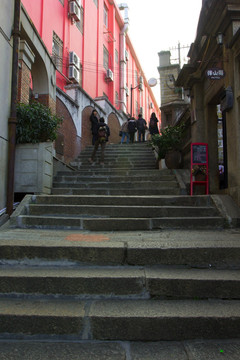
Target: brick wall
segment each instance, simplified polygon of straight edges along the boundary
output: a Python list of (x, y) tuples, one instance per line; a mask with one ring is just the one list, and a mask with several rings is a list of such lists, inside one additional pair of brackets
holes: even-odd
[(92, 114), (93, 108), (94, 107), (89, 106), (85, 108), (82, 113), (82, 136), (81, 147), (81, 151), (87, 146), (92, 145), (92, 137), (91, 128), (90, 115)]
[(21, 60), (19, 62), (18, 81), (18, 102), (27, 104), (29, 103), (29, 99), (30, 81), (30, 70), (26, 64)]
[(110, 129), (110, 133), (109, 142), (112, 143), (119, 143), (121, 138), (119, 136), (120, 125), (117, 116), (113, 113), (109, 115), (108, 120), (108, 125)]
[(56, 105), (56, 111), (57, 115), (62, 116), (64, 120), (58, 132), (59, 134), (55, 142), (56, 156), (60, 159), (66, 163), (68, 163), (75, 159), (79, 155), (81, 147), (81, 140), (77, 133), (75, 125), (70, 114), (68, 110), (61, 100), (57, 98)]

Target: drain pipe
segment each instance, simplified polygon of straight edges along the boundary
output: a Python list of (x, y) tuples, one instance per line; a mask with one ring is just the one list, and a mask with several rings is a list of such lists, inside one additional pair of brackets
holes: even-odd
[(128, 30), (129, 23), (128, 10), (128, 6), (126, 3), (122, 3), (118, 5), (118, 6), (120, 10), (124, 10), (124, 25), (120, 33), (120, 92), (121, 106), (121, 110), (125, 113), (127, 112), (126, 103), (126, 34)]
[(13, 213), (14, 191), (14, 171), (15, 159), (16, 137), (16, 126), (17, 122), (16, 109), (17, 97), (18, 83), (18, 54), (20, 34), (20, 16), (21, 0), (15, 0), (14, 11), (14, 24), (12, 33), (13, 39), (13, 46), (12, 69), (11, 96), (11, 103), (10, 116), (8, 120), (8, 171), (7, 194), (7, 207), (6, 211), (9, 216)]

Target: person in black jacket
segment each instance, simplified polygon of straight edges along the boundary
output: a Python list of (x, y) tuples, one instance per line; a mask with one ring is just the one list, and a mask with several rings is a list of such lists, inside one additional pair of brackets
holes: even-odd
[(138, 117), (137, 123), (138, 137), (138, 141), (141, 142), (141, 141), (145, 142), (145, 134), (146, 126), (147, 124), (145, 119), (143, 119), (142, 114), (139, 114)]
[(108, 126), (104, 121), (104, 119), (103, 117), (99, 119), (99, 123), (97, 125), (97, 138), (95, 142), (93, 151), (91, 156), (92, 157), (88, 159), (91, 164), (94, 162), (95, 156), (98, 149), (99, 145), (101, 145), (101, 152), (100, 165), (104, 165), (104, 152), (106, 145), (107, 140), (108, 142), (108, 138), (110, 135), (110, 130)]
[(137, 129), (136, 121), (135, 121), (134, 117), (131, 117), (128, 121), (128, 130), (130, 138), (130, 142), (133, 143), (134, 141), (134, 135)]
[(98, 128), (98, 124), (97, 111), (94, 109), (92, 112), (92, 113), (90, 117), (91, 124), (92, 140), (92, 145), (94, 145), (97, 139)]
[(149, 131), (151, 135), (158, 134), (159, 134), (158, 124), (158, 120), (155, 113), (153, 112), (151, 115), (149, 123)]

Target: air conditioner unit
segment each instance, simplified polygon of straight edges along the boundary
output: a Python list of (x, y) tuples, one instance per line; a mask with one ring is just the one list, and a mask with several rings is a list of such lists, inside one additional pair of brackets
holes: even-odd
[(138, 87), (139, 90), (142, 91), (143, 91), (143, 83), (140, 83)]
[(70, 51), (69, 54), (69, 65), (75, 65), (78, 70), (80, 67), (80, 60), (76, 53), (72, 51)]
[(69, 79), (76, 83), (79, 83), (80, 78), (80, 74), (76, 67), (74, 65), (70, 65), (72, 66), (69, 66)]
[(71, 1), (69, 4), (69, 11), (70, 15), (74, 20), (78, 22), (79, 20), (80, 22), (81, 14), (80, 9), (76, 3), (75, 1)]
[(129, 88), (127, 87), (125, 88), (126, 92), (126, 96), (129, 96)]
[(108, 69), (106, 75), (106, 79), (112, 81), (113, 81), (113, 73), (111, 69)]
[(142, 84), (143, 84), (143, 77), (141, 75), (139, 78), (139, 83)]

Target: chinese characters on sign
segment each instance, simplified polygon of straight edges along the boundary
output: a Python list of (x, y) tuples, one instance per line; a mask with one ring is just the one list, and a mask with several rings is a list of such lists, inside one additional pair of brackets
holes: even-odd
[(214, 80), (219, 80), (225, 77), (225, 71), (223, 69), (217, 68), (211, 68), (206, 71), (206, 75), (209, 79)]

